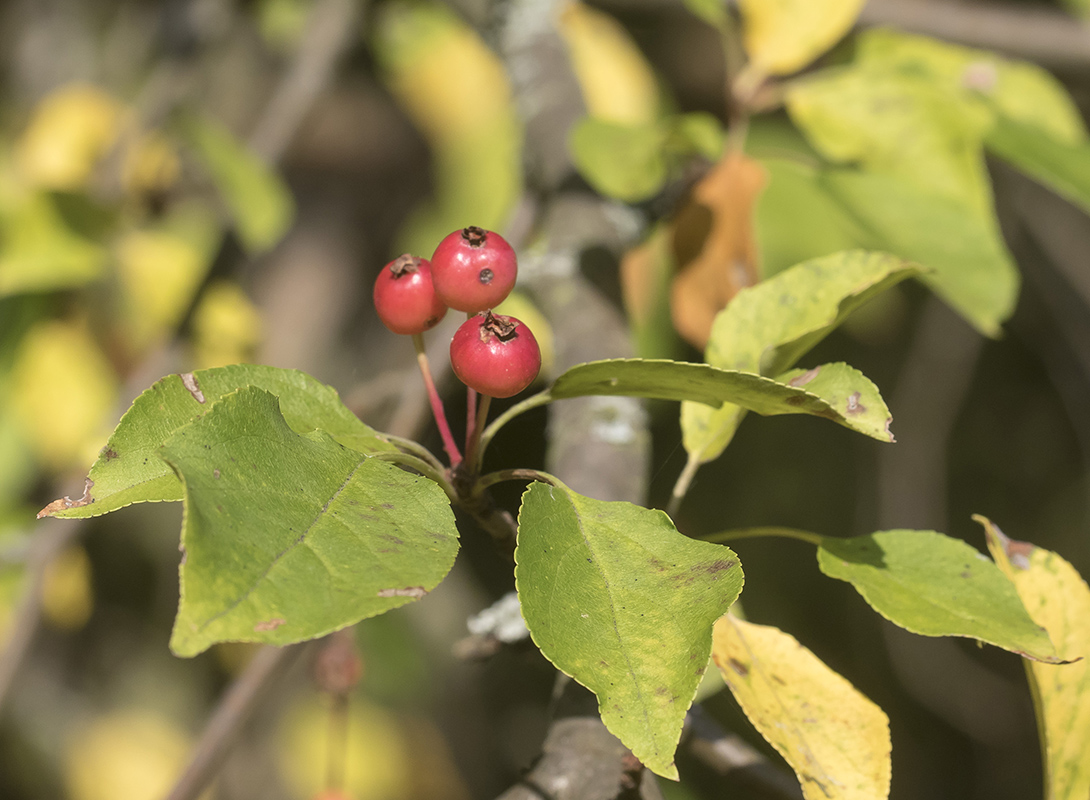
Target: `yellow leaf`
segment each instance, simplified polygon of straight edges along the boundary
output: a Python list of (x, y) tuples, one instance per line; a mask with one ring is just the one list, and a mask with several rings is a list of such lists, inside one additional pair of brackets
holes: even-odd
[(12, 378), (12, 405), (39, 460), (48, 468), (60, 470), (79, 462), (90, 461), (107, 432), (103, 430), (112, 414), (117, 390), (114, 369), (84, 327), (73, 323), (51, 321), (40, 324), (27, 333), (17, 353)]
[(1034, 699), (1045, 765), (1045, 800), (1084, 800), (1090, 796), (1090, 588), (1071, 564), (1055, 553), (1026, 542), (1012, 540), (986, 518), (978, 515), (973, 518), (984, 526), (989, 549), (998, 566), (1010, 578), (1032, 619), (1047, 630), (1060, 657), (1066, 659), (1082, 659), (1069, 664), (1052, 665), (1026, 659), (1025, 664)]
[(178, 178), (180, 173), (180, 162), (176, 148), (166, 136), (159, 132), (151, 131), (142, 135), (126, 152), (122, 173), (123, 186), (130, 193), (137, 194), (163, 192), (170, 188)]
[(648, 63), (625, 29), (610, 15), (579, 2), (570, 2), (561, 10), (558, 27), (567, 45), (573, 69), (582, 90), (584, 102), (589, 115), (601, 120), (625, 124), (640, 124), (654, 121), (659, 115), (659, 93), (655, 77)]
[(759, 73), (767, 75), (783, 75), (795, 72), (808, 64), (831, 47), (850, 30), (866, 0), (739, 0), (739, 6), (743, 17), (745, 46), (753, 66)]
[(17, 164), (24, 179), (29, 183), (40, 188), (71, 191), (85, 187), (97, 163), (116, 139), (122, 122), (123, 108), (115, 99), (96, 87), (84, 84), (69, 84), (56, 90), (40, 102), (16, 147)]
[(218, 280), (211, 283), (204, 292), (194, 314), (193, 325), (195, 358), (198, 368), (204, 369), (251, 361), (262, 338), (262, 321), (258, 311), (240, 286), (227, 280)]
[(151, 346), (175, 329), (188, 309), (211, 264), (212, 249), (218, 230), (214, 219), (207, 211), (195, 206), (176, 211), (168, 221), (153, 228), (130, 231), (121, 237), (116, 248), (117, 265), (124, 298), (125, 310), (124, 320), (130, 342), (139, 349)]
[(793, 638), (776, 628), (749, 623), (728, 614), (718, 620), (714, 628), (712, 657), (748, 718), (762, 735), (780, 752), (798, 775), (806, 800), (881, 800), (888, 797), (891, 771), (889, 725), (884, 712)]
[(176, 725), (149, 711), (133, 710), (109, 714), (96, 720), (73, 737), (67, 749), (65, 761), (65, 778), (71, 800), (158, 800), (166, 795), (185, 765), (189, 747), (188, 738)]
[(91, 583), (91, 562), (84, 548), (77, 545), (65, 549), (48, 564), (44, 574), (41, 599), (43, 613), (46, 619), (56, 627), (67, 630), (78, 630), (87, 622), (93, 609), (93, 595)]

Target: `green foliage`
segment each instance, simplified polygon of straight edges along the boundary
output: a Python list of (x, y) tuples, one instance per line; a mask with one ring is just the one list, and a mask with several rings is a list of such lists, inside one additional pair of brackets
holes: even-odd
[(726, 612), (741, 590), (744, 576), (737, 558), (729, 548), (691, 540), (679, 534), (665, 514), (624, 503), (595, 501), (563, 488), (535, 483), (525, 493), (520, 514), (515, 576), (523, 613), (536, 645), (560, 669), (596, 693), (604, 724), (654, 772), (677, 779), (673, 758), (686, 713), (709, 661), (712, 623)]
[(827, 576), (850, 582), (876, 611), (896, 624), (918, 634), (932, 636), (968, 636), (1037, 660), (1056, 663), (1058, 659), (1047, 632), (1031, 620), (1013, 586), (994, 564), (964, 542), (932, 531), (893, 530), (845, 539), (823, 537), (818, 553), (818, 565)]
[(192, 656), (219, 641), (260, 641), (279, 645), (319, 636), (422, 597), (442, 580), (453, 564), (459, 543), (447, 497), (435, 483), (340, 445), (326, 431), (294, 432), (281, 413), (278, 398), (263, 389), (248, 387), (223, 397), (204, 415), (177, 430), (163, 443), (162, 454), (184, 483), (185, 515), (182, 536), (181, 598), (170, 646), (177, 655)]

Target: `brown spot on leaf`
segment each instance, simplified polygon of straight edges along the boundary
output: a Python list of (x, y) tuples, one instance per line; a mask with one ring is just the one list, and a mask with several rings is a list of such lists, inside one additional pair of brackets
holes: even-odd
[(197, 401), (202, 404), (206, 403), (206, 399), (200, 388), (197, 380), (193, 372), (180, 373), (180, 377), (184, 386)]
[(254, 632), (266, 632), (274, 630), (286, 623), (286, 620), (279, 618), (274, 618), (269, 620), (260, 622), (254, 625)]
[(729, 666), (740, 676), (744, 677), (748, 675), (749, 671), (748, 666), (734, 658), (730, 658), (728, 661)]
[(885, 431), (891, 443), (895, 443), (896, 440), (891, 430), (892, 417), (888, 417), (885, 424)]
[(859, 391), (855, 391), (847, 400), (847, 411), (848, 415), (853, 416), (860, 414), (865, 413), (868, 408), (860, 402), (861, 394)]
[(100, 454), (106, 461), (110, 461), (115, 459), (119, 457), (119, 454), (112, 448), (104, 448)]
[(64, 510), (86, 506), (94, 502), (94, 498), (90, 494), (90, 490), (94, 485), (94, 481), (89, 478), (85, 478), (85, 485), (82, 497), (76, 500), (72, 500), (68, 495), (64, 497), (53, 501), (43, 508), (36, 516), (37, 520), (56, 513)]
[(392, 510), (394, 509), (394, 505), (390, 503), (382, 503), (380, 507), (385, 510)]
[(213, 475), (214, 479), (220, 479), (221, 475), (220, 471), (217, 467), (215, 470), (214, 468)]
[(414, 586), (410, 587), (385, 589), (378, 591), (377, 596), (382, 597), (410, 597), (418, 599), (426, 595), (427, 591), (422, 586)]
[(795, 407), (799, 407), (805, 404), (808, 399), (806, 396), (798, 395), (793, 395), (786, 398), (786, 403), (790, 406)]
[(819, 374), (821, 368), (820, 366), (811, 369), (797, 376), (789, 381), (788, 385), (796, 387), (800, 387), (805, 385), (811, 381)]

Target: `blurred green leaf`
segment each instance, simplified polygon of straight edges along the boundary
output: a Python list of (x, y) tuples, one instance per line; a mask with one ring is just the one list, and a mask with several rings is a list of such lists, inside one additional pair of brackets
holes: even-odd
[(1058, 140), (1036, 126), (1000, 115), (986, 137), (987, 148), (1033, 178), (1090, 213), (1090, 144), (1083, 142), (1071, 143)]
[(722, 154), (725, 136), (722, 124), (716, 117), (705, 112), (695, 112), (668, 117), (666, 121), (668, 133), (665, 145), (667, 149), (682, 155), (697, 154), (712, 162), (718, 161)]
[(667, 166), (662, 152), (666, 134), (657, 123), (641, 124), (622, 124), (584, 117), (572, 128), (569, 139), (569, 146), (575, 164), (584, 178), (600, 193), (627, 202), (636, 202), (652, 196), (660, 190), (667, 177)]
[(818, 551), (818, 564), (825, 575), (849, 582), (877, 612), (890, 621), (914, 633), (929, 636), (960, 636), (978, 639), (1032, 659), (1055, 663), (1059, 660), (1047, 632), (1031, 619), (1012, 584), (989, 559), (962, 541), (933, 531), (893, 530), (844, 539), (824, 536)]
[(247, 386), (268, 390), (279, 397), (281, 411), (291, 429), (301, 434), (317, 429), (326, 432), (338, 443), (362, 453), (391, 452), (394, 448), (344, 406), (335, 390), (298, 371), (251, 365), (233, 365), (163, 378), (139, 396), (123, 417), (89, 472), (91, 502), (75, 505), (65, 498), (52, 502), (41, 514), (68, 518), (97, 516), (138, 502), (178, 501), (182, 499), (182, 485), (174, 473), (159, 457), (160, 447), (166, 438), (201, 414), (224, 395)]
[(278, 243), (292, 224), (294, 213), (294, 201), (282, 178), (268, 165), (241, 143), (221, 124), (209, 118), (192, 115), (184, 119), (180, 131), (208, 171), (227, 207), (242, 245), (249, 251), (255, 253), (266, 251)]
[(1090, 588), (1072, 565), (1057, 554), (1029, 543), (1010, 539), (987, 518), (975, 514), (974, 519), (984, 526), (988, 547), (998, 567), (1012, 582), (1034, 621), (1048, 629), (1059, 656), (1075, 663), (1055, 665), (1026, 660), (1025, 665), (1036, 710), (1045, 768), (1045, 800), (1077, 800), (1090, 794), (1090, 633)]
[[(779, 374), (790, 367), (837, 326), (856, 308), (878, 293), (908, 277), (919, 274), (919, 268), (891, 255), (861, 251), (847, 251), (801, 263), (755, 286), (740, 291), (716, 319), (705, 355), (706, 363), (720, 368), (758, 374)], [(716, 409), (683, 402), (681, 419), (685, 449), (701, 463), (715, 459), (726, 448), (746, 410), (730, 403)], [(885, 404), (868, 406), (869, 414), (880, 414)], [(843, 414), (848, 407), (846, 399), (836, 411)], [(884, 439), (889, 440), (883, 417)], [(861, 387), (853, 391), (870, 392)]]
[(597, 694), (603, 723), (653, 772), (677, 780), (673, 759), (686, 713), (710, 658), (712, 624), (730, 607), (742, 589), (743, 575), (737, 557), (730, 549), (693, 540), (679, 534), (665, 514), (625, 503), (597, 501), (557, 487), (534, 482), (523, 496), (516, 554), (516, 582), (523, 614), (535, 643), (554, 665)]
[(257, 641), (280, 645), (313, 638), (420, 598), (435, 587), (452, 568), (459, 539), (446, 494), (433, 482), (339, 445), (324, 430), (297, 435), (283, 418), (277, 396), (252, 385), (224, 397), (207, 413), (172, 434), (163, 444), (163, 456), (183, 479), (186, 508), (182, 536), (181, 601), (171, 640), (174, 653), (192, 657), (217, 641)]

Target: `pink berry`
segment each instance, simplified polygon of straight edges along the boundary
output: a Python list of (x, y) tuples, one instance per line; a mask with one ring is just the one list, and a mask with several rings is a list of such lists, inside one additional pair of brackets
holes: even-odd
[(453, 370), (462, 382), (484, 395), (499, 398), (509, 397), (523, 390), (534, 381), (541, 367), (541, 354), (537, 341), (529, 329), (517, 318), (485, 312), (468, 319), (455, 333), (451, 343), (450, 353)]
[(475, 313), (495, 307), (506, 298), (515, 284), (517, 273), (517, 262), (514, 250), (499, 234), (472, 226), (448, 235), (439, 244), (432, 257), (432, 269), (436, 292), (446, 305), (460, 311)]
[(383, 323), (394, 333), (406, 335), (419, 334), (435, 326), (446, 314), (447, 308), (438, 297), (433, 287), (432, 270), (428, 260), (405, 254), (384, 266), (375, 283), (373, 295), (376, 310)]

